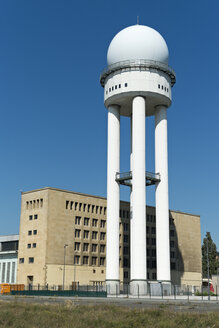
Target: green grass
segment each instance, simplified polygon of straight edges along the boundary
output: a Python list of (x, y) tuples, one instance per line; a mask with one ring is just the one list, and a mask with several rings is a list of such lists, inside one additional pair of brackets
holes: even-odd
[(11, 328), (67, 328), (71, 327), (78, 328), (136, 328), (148, 327), (159, 328), (191, 328), (195, 327), (202, 328), (219, 328), (219, 313), (209, 313), (203, 314), (197, 313), (182, 313), (170, 311), (163, 309), (150, 310), (136, 309), (131, 309), (123, 307), (109, 305), (93, 306), (80, 306), (76, 305), (71, 301), (67, 301), (65, 305), (36, 305), (32, 304), (11, 302), (12, 303), (0, 302), (0, 327)]

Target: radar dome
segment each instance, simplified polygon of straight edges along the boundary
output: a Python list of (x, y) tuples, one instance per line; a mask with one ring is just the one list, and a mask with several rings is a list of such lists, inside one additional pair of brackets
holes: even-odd
[(141, 25), (135, 25), (126, 28), (121, 31), (114, 37), (109, 46), (107, 56), (107, 61), (108, 65), (127, 60), (134, 60), (138, 59), (158, 61), (168, 65), (168, 58), (169, 54), (167, 45), (163, 37), (155, 30), (147, 26)]

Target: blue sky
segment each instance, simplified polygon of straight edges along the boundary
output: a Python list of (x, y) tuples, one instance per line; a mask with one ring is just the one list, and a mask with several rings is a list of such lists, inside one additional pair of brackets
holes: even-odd
[[(177, 72), (177, 82), (173, 89), (173, 104), (168, 111), (169, 173), (170, 208), (201, 215), (202, 236), (209, 230), (219, 249), (219, 217), (218, 213), (219, 195), (217, 187), (219, 183), (219, 128), (218, 82), (219, 70), (218, 62), (219, 54), (219, 45), (218, 40), (219, 22), (218, 18), (219, 6), (218, 0), (204, 1), (144, 0), (128, 1), (105, 1), (101, 0), (87, 1), (10, 0), (0, 2), (0, 154), (0, 234), (19, 233), (20, 192), (48, 186), (104, 196), (106, 196), (106, 174), (107, 112), (103, 104), (103, 90), (99, 83), (100, 72), (106, 65), (106, 55), (108, 46), (113, 36), (123, 28), (135, 24), (138, 15), (141, 24), (155, 28), (162, 34), (168, 44), (170, 55), (169, 65)], [(121, 118), (121, 171), (129, 170), (129, 123), (127, 118)], [(147, 169), (154, 172), (154, 118), (149, 118), (146, 123)], [(147, 204), (154, 205), (154, 189), (147, 189)], [(121, 187), (121, 199), (129, 200), (129, 190)]]

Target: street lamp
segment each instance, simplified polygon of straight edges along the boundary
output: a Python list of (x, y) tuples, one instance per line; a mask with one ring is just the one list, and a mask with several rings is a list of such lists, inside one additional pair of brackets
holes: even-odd
[(64, 291), (65, 277), (65, 261), (66, 251), (66, 247), (68, 247), (68, 244), (65, 244), (64, 247), (64, 260), (63, 275), (63, 289)]

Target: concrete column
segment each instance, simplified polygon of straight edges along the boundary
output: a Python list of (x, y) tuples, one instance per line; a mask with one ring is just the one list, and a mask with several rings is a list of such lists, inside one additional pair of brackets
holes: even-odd
[(156, 240), (157, 262), (157, 280), (164, 282), (170, 282), (171, 278), (170, 273), (170, 252), (169, 229), (169, 210), (168, 187), (168, 161), (167, 138), (167, 108), (163, 106), (157, 106), (155, 114), (155, 169), (156, 173), (160, 173), (161, 177), (161, 181), (156, 184)]
[(146, 276), (146, 215), (145, 200), (146, 196), (145, 189), (145, 98), (138, 96), (133, 99), (132, 108), (132, 202), (131, 245), (131, 293), (134, 295), (145, 295), (147, 291)]
[(107, 170), (107, 227), (106, 262), (106, 275), (107, 293), (113, 295), (119, 292), (119, 283), (120, 279), (119, 270), (119, 213), (120, 203), (119, 184), (115, 181), (116, 173), (120, 171), (120, 119), (119, 106), (114, 105), (108, 108), (108, 147)]

